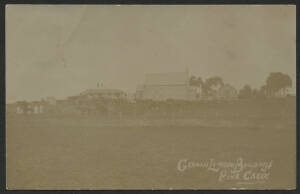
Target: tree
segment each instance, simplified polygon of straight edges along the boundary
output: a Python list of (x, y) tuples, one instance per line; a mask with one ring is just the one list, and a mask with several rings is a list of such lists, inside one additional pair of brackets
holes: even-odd
[(288, 87), (289, 88), (292, 87), (292, 81), (289, 75), (281, 73), (282, 72), (271, 72), (267, 78), (266, 83), (266, 88), (267, 93), (269, 96), (273, 96), (277, 94), (281, 95), (285, 95)]
[(192, 76), (191, 77), (189, 82), (191, 86), (201, 87), (203, 84), (202, 78), (200, 77), (196, 78), (198, 77)]
[[(201, 77), (198, 77), (198, 78), (194, 76), (191, 76), (190, 80), (189, 81), (190, 86), (198, 87), (201, 91), (203, 87), (203, 82)], [(198, 91), (197, 93), (197, 99), (199, 96)]]
[(197, 80), (196, 82), (197, 79), (194, 75), (190, 77), (189, 84), (191, 86), (197, 86)]
[(206, 95), (211, 95), (217, 91), (220, 87), (224, 86), (224, 84), (222, 78), (217, 76), (212, 77), (208, 78), (207, 78), (203, 84), (203, 93)]
[(286, 95), (287, 89), (287, 88), (291, 88), (292, 86), (292, 80), (289, 75), (285, 74), (283, 74), (282, 81), (283, 85), (282, 83), (282, 89), (281, 89), (282, 91), (284, 96)]
[(265, 97), (269, 95), (269, 93), (268, 95), (269, 91), (266, 85), (262, 85), (258, 92), (258, 96), (261, 97)]
[(253, 96), (253, 92), (251, 86), (247, 84), (247, 85), (244, 86), (239, 92), (239, 97), (242, 98), (251, 98)]
[(190, 80), (189, 82), (191, 86), (200, 87), (201, 89), (201, 90), (205, 96), (213, 95), (217, 90), (218, 89), (224, 85), (222, 78), (217, 76), (207, 78), (204, 82), (201, 77), (191, 76)]

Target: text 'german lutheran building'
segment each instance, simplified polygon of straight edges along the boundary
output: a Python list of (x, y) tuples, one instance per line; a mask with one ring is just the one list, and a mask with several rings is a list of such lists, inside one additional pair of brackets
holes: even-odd
[(197, 92), (196, 88), (189, 85), (189, 76), (187, 71), (185, 72), (176, 72), (160, 73), (156, 73), (146, 74), (145, 83), (137, 86), (136, 99), (145, 100), (149, 100), (149, 99), (158, 101), (163, 100), (173, 99), (180, 100), (196, 100)]

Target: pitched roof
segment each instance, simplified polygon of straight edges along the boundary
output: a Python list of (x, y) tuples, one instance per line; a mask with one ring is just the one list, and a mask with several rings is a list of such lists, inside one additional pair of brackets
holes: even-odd
[(188, 78), (188, 76), (186, 72), (169, 72), (167, 73), (157, 73), (147, 74), (146, 77), (145, 81), (145, 85), (183, 85), (187, 84)]

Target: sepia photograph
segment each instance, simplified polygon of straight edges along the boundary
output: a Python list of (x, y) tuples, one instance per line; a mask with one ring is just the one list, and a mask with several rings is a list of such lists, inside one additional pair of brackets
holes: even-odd
[(167, 190), (200, 189), (280, 189), (287, 190), (296, 189), (296, 5), (60, 5), (6, 4), (5, 15), (6, 138), (6, 190), (109, 190), (162, 189)]

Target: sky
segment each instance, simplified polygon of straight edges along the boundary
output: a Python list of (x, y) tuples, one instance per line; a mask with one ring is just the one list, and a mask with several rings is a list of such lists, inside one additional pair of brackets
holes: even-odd
[(200, 76), (204, 79), (213, 76), (221, 76), (225, 82), (239, 89), (248, 83), (254, 88), (258, 88), (264, 84), (269, 73), (278, 71), (288, 74), (293, 80), (292, 92), (296, 92), (296, 7), (292, 5), (165, 5), (124, 5), (120, 6), (112, 5), (7, 5), (6, 10), (6, 102), (12, 102), (22, 100), (39, 100), (46, 97), (51, 96), (61, 99), (78, 94), (84, 90), (97, 87), (97, 83), (102, 83), (105, 88), (121, 89), (127, 92), (134, 92), (137, 85), (143, 83), (147, 73), (164, 72), (181, 72), (189, 70), (190, 75)]

